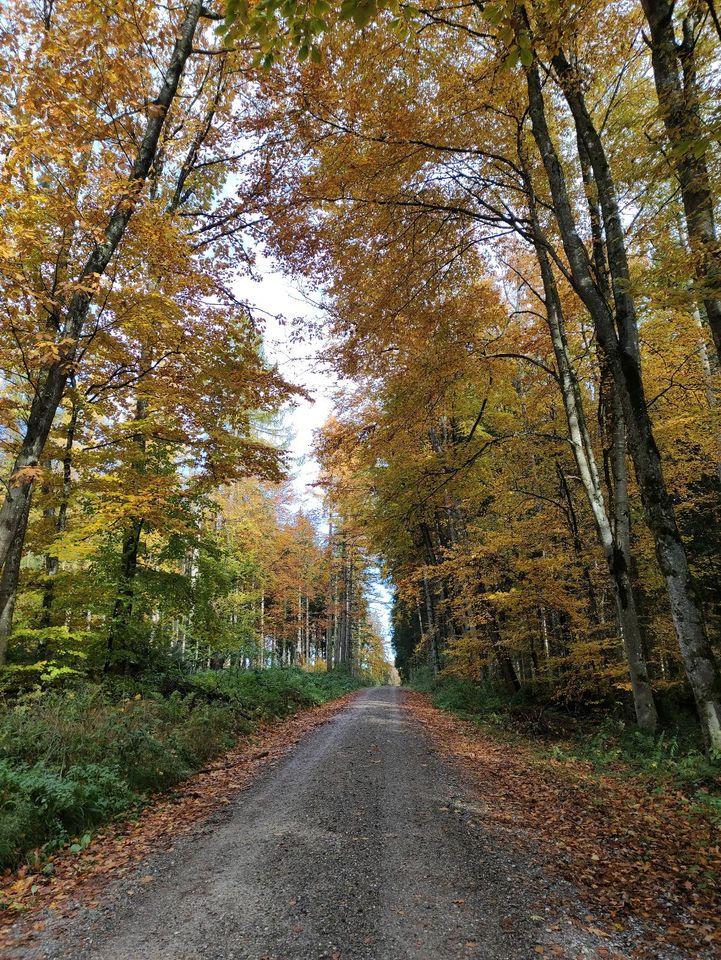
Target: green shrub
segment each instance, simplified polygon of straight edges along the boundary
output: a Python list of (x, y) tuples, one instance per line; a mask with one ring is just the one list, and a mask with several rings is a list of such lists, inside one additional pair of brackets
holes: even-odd
[(0, 714), (0, 866), (14, 866), (33, 848), (58, 845), (186, 778), (253, 729), (253, 722), (288, 715), (303, 707), (324, 702), (363, 685), (347, 672), (313, 673), (289, 669), (205, 671), (193, 675), (178, 668), (171, 673), (137, 680), (115, 678), (103, 684), (75, 681), (65, 689), (38, 691), (19, 697)]
[(504, 703), (497, 691), (492, 688), (475, 684), (469, 681), (450, 677), (444, 679), (438, 684), (434, 699), (437, 705), (442, 708), (468, 717), (483, 718), (495, 717), (503, 708)]
[(40, 762), (31, 767), (22, 765), (13, 767), (8, 761), (0, 761), (0, 862), (5, 866), (16, 866), (24, 852), (42, 844), (58, 845), (88, 827), (106, 821), (129, 807), (134, 799), (132, 791), (117, 772), (107, 767), (95, 764), (71, 767), (61, 773)]
[(413, 688), (421, 692), (430, 693), (436, 689), (439, 683), (439, 679), (437, 675), (430, 666), (421, 666), (413, 668), (411, 672), (411, 684)]
[(646, 734), (619, 721), (607, 721), (592, 735), (581, 738), (572, 748), (573, 755), (591, 762), (600, 769), (622, 766), (638, 771), (671, 778), (679, 783), (694, 787), (719, 785), (721, 774), (721, 765), (718, 760), (709, 757), (702, 751), (697, 730), (662, 731), (656, 734)]
[(502, 696), (497, 687), (478, 683), (443, 673), (436, 674), (428, 667), (421, 667), (414, 672), (412, 684), (413, 688), (421, 692), (430, 693), (436, 706), (454, 713), (467, 719), (482, 720), (487, 723), (500, 723), (504, 712), (508, 711), (512, 701)]

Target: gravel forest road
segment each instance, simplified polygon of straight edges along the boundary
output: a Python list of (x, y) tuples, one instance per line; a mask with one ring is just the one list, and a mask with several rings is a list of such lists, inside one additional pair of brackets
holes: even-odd
[[(311, 732), (277, 767), (268, 770), (220, 812), (177, 841), (172, 851), (147, 859), (135, 876), (110, 885), (97, 909), (84, 911), (64, 927), (50, 929), (20, 956), (104, 960), (428, 960), (526, 960), (540, 955), (557, 890), (530, 857), (484, 827), (482, 812), (470, 798), (456, 772), (432, 754), (424, 734), (403, 707), (404, 692), (396, 687), (365, 690), (331, 721)], [(578, 942), (575, 928), (564, 922), (552, 942), (564, 944), (565, 956), (595, 956)]]

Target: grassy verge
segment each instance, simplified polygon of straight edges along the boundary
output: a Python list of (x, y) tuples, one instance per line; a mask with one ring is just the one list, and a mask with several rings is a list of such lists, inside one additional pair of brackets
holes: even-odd
[(704, 753), (697, 731), (688, 721), (671, 726), (654, 735), (645, 734), (620, 720), (589, 715), (572, 717), (563, 712), (520, 697), (514, 699), (504, 698), (496, 690), (456, 678), (421, 676), (415, 688), (431, 694), (435, 705), (464, 719), (479, 723), (488, 731), (505, 739), (520, 738), (541, 756), (559, 761), (584, 764), (597, 773), (625, 777), (634, 776), (644, 778), (653, 791), (681, 791), (693, 800), (700, 811), (721, 829), (721, 757), (710, 757)]
[(261, 722), (288, 715), (299, 709), (328, 701), (364, 685), (361, 681), (343, 672), (311, 673), (295, 669), (272, 669), (260, 671), (208, 671), (190, 675), (162, 676), (140, 683), (91, 684), (86, 682), (61, 691), (49, 692), (6, 705), (0, 712), (0, 867), (12, 868), (25, 861), (36, 866), (52, 850), (74, 839), (76, 850), (90, 842), (89, 830), (141, 805), (152, 794), (168, 788), (190, 776)]

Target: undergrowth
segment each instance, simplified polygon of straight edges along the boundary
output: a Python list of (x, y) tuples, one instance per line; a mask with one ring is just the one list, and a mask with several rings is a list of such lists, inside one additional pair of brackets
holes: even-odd
[(210, 759), (223, 752), (261, 721), (289, 715), (301, 708), (326, 702), (364, 685), (347, 672), (313, 673), (291, 668), (261, 670), (228, 670), (147, 677), (142, 681), (117, 680), (101, 684), (84, 681), (66, 689), (39, 692), (8, 702), (0, 710), (0, 866), (11, 869), (25, 860), (37, 865), (55, 848), (79, 836), (78, 848), (88, 842), (88, 831), (143, 803), (151, 794), (171, 787), (203, 767)]
[(544, 757), (558, 760), (584, 762), (597, 772), (621, 776), (641, 776), (647, 779), (652, 790), (683, 790), (697, 805), (699, 810), (721, 828), (721, 757), (709, 756), (703, 751), (698, 729), (682, 717), (654, 735), (646, 734), (621, 719), (575, 716), (571, 717), (558, 709), (536, 702), (526, 693), (511, 697), (504, 696), (495, 688), (448, 676), (435, 677), (427, 670), (414, 679), (414, 688), (431, 694), (434, 704), (464, 719), (477, 722), (505, 737), (512, 735), (531, 743)]

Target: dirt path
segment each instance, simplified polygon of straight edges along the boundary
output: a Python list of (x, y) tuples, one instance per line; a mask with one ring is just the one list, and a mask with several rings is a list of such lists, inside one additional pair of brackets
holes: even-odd
[(539, 864), (484, 824), (482, 813), (453, 769), (431, 752), (426, 734), (403, 707), (404, 692), (393, 687), (365, 691), (329, 722), (311, 732), (286, 759), (237, 796), (232, 803), (180, 839), (171, 852), (152, 856), (132, 875), (112, 883), (96, 908), (83, 910), (71, 921), (48, 922), (38, 939), (13, 954), (26, 960), (42, 957), (105, 960), (454, 960), (528, 960), (542, 956), (624, 959), (632, 955), (629, 944), (594, 936), (591, 918), (566, 886), (546, 877)]

